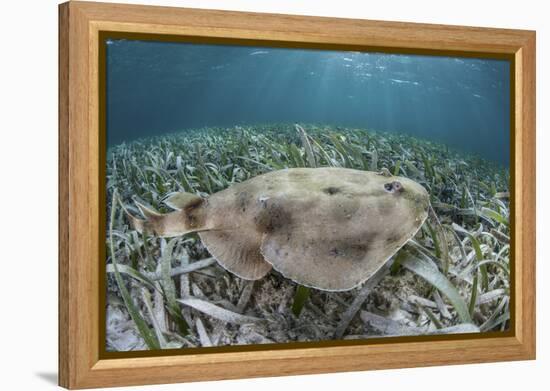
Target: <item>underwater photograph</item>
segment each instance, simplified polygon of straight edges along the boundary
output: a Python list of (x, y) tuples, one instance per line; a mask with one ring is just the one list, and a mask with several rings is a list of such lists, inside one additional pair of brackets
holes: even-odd
[(145, 39), (106, 38), (104, 45), (106, 179), (105, 184), (105, 351), (118, 352), (352, 340), (503, 332), (510, 329), (511, 253), (510, 242), (511, 80), (511, 63), (507, 60), (452, 56), (161, 41)]

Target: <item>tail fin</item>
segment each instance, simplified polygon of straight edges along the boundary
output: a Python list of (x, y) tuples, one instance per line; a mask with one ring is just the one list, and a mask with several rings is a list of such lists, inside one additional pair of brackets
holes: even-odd
[(187, 197), (189, 201), (187, 205), (181, 205), (182, 209), (165, 214), (161, 214), (136, 201), (135, 204), (146, 219), (141, 219), (136, 217), (131, 214), (124, 208), (125, 213), (129, 220), (132, 227), (139, 232), (151, 234), (162, 237), (170, 237), (179, 236), (202, 229), (201, 228), (204, 220), (198, 210), (204, 200), (197, 196), (192, 197)]

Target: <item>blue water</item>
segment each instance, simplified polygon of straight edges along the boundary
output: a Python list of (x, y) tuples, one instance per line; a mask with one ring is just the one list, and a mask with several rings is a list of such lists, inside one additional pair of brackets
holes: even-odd
[(122, 40), (107, 40), (107, 142), (109, 146), (142, 137), (207, 126), (230, 126), (269, 123), (317, 123), (357, 127), (410, 134), (420, 138), (443, 142), (456, 149), (474, 153), (507, 166), (510, 159), (510, 65), (509, 61), (448, 57), (295, 49)]

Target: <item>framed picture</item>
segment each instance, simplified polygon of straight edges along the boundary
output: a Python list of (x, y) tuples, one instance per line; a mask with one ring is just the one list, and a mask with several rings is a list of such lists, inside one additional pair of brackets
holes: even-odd
[(66, 388), (84, 388), (529, 359), (535, 358), (535, 32), (527, 31), (81, 2), (60, 4), (60, 108), (59, 381)]

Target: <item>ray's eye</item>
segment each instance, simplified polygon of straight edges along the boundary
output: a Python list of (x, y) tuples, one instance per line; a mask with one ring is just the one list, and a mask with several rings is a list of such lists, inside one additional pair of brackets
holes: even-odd
[(394, 181), (394, 182), (384, 184), (384, 188), (387, 192), (392, 193), (398, 193), (402, 191), (404, 189), (403, 188), (402, 184), (398, 181)]
[(394, 191), (399, 192), (403, 189), (401, 183), (397, 181), (393, 182), (393, 185)]

